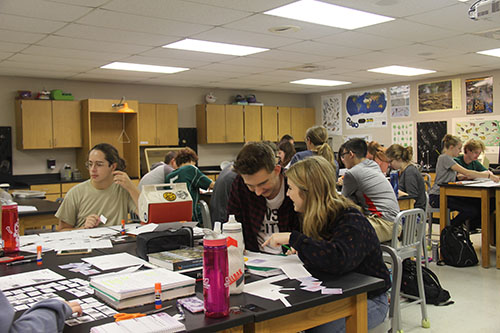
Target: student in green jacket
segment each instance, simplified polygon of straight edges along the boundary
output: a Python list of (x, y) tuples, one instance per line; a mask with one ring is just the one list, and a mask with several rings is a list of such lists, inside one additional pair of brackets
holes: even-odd
[[(463, 147), (464, 153), (454, 158), (455, 161), (461, 166), (466, 169), (476, 171), (486, 171), (487, 169), (478, 161), (478, 157), (485, 151), (485, 146), (483, 142), (479, 140), (471, 139), (465, 143)], [(469, 178), (462, 175), (458, 175), (458, 180), (464, 180)]]

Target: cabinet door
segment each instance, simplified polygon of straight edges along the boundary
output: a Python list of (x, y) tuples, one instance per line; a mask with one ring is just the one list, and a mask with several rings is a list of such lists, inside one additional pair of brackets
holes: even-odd
[(231, 143), (239, 143), (244, 142), (244, 130), (243, 109), (243, 105), (225, 105), (226, 135), (226, 142)]
[[(280, 107), (282, 106), (278, 107), (278, 134), (279, 138), (283, 137), (284, 134), (292, 135), (291, 130), (291, 108), (289, 107)], [(295, 137), (293, 138), (297, 141), (301, 141), (303, 137), (303, 133), (300, 139)]]
[(276, 142), (281, 138), (278, 135), (278, 108), (275, 106), (262, 106), (262, 140), (267, 140), (271, 141)]
[(139, 141), (140, 145), (153, 145), (157, 144), (157, 129), (156, 108), (156, 104), (142, 103), (139, 106), (139, 110), (138, 114), (139, 118)]
[(226, 132), (225, 109), (225, 105), (206, 105), (206, 127), (207, 143), (226, 143)]
[(178, 110), (176, 104), (157, 104), (156, 108), (157, 130), (158, 144), (163, 145), (178, 145), (179, 140), (178, 135)]
[(51, 101), (29, 100), (18, 101), (16, 112), (17, 144), (19, 149), (48, 149), (53, 148), (52, 137), (52, 108)]
[(52, 111), (53, 133), (53, 148), (61, 148), (82, 147), (81, 111), (81, 106), (79, 101), (52, 101)]
[(244, 136), (245, 142), (254, 141), (262, 141), (262, 128), (261, 107), (259, 106), (250, 105), (244, 107)]
[(315, 122), (315, 114), (314, 109), (310, 108), (291, 108), (291, 132), (296, 141), (303, 141), (305, 136), (305, 132), (306, 132), (308, 128), (314, 126)]

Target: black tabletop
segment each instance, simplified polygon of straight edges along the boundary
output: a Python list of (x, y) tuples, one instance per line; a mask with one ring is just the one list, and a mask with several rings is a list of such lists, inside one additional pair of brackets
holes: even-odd
[(14, 201), (18, 203), (18, 205), (33, 206), (37, 207), (37, 211), (29, 212), (25, 212), (19, 213), (19, 216), (42, 215), (49, 214), (55, 214), (60, 206), (60, 203), (38, 198), (31, 198), (27, 199), (23, 198), (14, 198)]

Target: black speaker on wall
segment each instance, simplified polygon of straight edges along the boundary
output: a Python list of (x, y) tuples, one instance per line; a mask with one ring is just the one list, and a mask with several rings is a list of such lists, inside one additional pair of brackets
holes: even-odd
[(8, 176), (12, 176), (12, 142), (11, 127), (7, 126), (2, 126), (0, 129), (0, 178), (5, 178)]
[(197, 154), (197, 129), (195, 128), (180, 128), (178, 129), (179, 139), (179, 144), (177, 144), (181, 147), (189, 147), (195, 151)]

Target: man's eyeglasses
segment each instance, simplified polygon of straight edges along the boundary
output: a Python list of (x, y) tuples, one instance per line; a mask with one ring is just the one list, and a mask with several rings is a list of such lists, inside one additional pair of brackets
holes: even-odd
[(85, 164), (85, 165), (87, 169), (91, 169), (95, 166), (97, 168), (101, 168), (103, 167), (108, 163), (99, 161), (94, 163), (90, 161), (86, 161)]
[(340, 154), (340, 158), (343, 159), (344, 155), (348, 154), (350, 151), (346, 151)]

